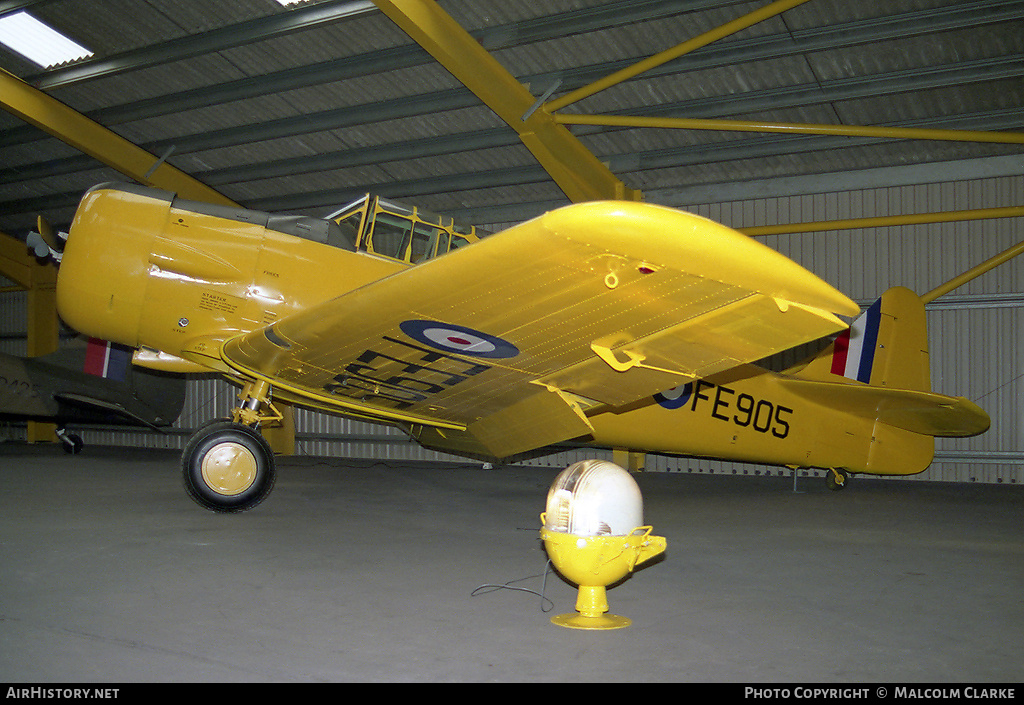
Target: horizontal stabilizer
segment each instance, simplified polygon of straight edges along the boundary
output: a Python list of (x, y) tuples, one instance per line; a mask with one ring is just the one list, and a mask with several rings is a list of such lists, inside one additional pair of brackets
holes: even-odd
[(961, 397), (952, 397), (932, 392), (871, 386), (858, 384), (824, 382), (780, 377), (780, 383), (794, 393), (812, 402), (878, 421), (897, 428), (925, 435), (944, 437), (964, 437), (977, 435), (986, 431), (992, 423), (987, 413), (968, 399)]

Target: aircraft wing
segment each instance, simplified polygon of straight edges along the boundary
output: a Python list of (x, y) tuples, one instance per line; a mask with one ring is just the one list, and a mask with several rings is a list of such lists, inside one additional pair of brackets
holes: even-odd
[(847, 327), (835, 314), (857, 315), (858, 305), (786, 257), (722, 225), (682, 211), (634, 202), (591, 202), (559, 209), (226, 342), (220, 354), (225, 362), (246, 376), (271, 382), (277, 395), (326, 408), (448, 431), (469, 433), (478, 447), (499, 458), (589, 433), (586, 410), (599, 405), (622, 406), (675, 386), (828, 335)]
[(77, 406), (104, 410), (112, 412), (158, 431), (162, 431), (159, 426), (126, 408), (123, 404), (80, 393), (68, 392), (55, 392), (53, 396), (56, 400)]

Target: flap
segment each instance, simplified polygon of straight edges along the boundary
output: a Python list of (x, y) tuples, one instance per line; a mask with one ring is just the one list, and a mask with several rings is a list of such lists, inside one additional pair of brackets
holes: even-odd
[(495, 458), (504, 458), (569, 439), (588, 436), (594, 431), (578, 403), (557, 391), (537, 388), (533, 394), (518, 402), (470, 425), (464, 432), (423, 427), (412, 428), (412, 434), (424, 445), (472, 456)]
[[(487, 418), (508, 418), (538, 404), (563, 420), (554, 436), (574, 437), (581, 428), (558, 405), (571, 409), (565, 399), (527, 402), (538, 393), (537, 384), (581, 397), (584, 404), (626, 404), (695, 377), (726, 369), (835, 332), (846, 326), (835, 314), (854, 315), (860, 308), (839, 292), (782, 255), (745, 236), (699, 216), (643, 203), (601, 202), (569, 206), (358, 289), (226, 343), (221, 352), (225, 362), (246, 375), (268, 378), (277, 389), (346, 410), (452, 429), (475, 427), (483, 434)], [(543, 438), (550, 416), (541, 412), (533, 422), (522, 421)]]

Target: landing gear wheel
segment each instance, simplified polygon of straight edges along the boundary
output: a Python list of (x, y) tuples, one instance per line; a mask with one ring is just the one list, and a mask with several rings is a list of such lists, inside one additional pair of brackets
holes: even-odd
[(77, 454), (81, 452), (84, 447), (84, 440), (77, 434), (72, 433), (62, 435), (58, 434), (64, 451), (69, 454)]
[(204, 508), (220, 512), (235, 512), (248, 510), (256, 506), (268, 496), (273, 486), (275, 477), (275, 464), (271, 448), (258, 432), (246, 426), (228, 421), (218, 421), (202, 427), (192, 436), (183, 452), (182, 459), (184, 486), (190, 497)]
[(849, 476), (845, 470), (839, 469), (831, 469), (826, 471), (825, 478), (827, 487), (833, 491), (840, 491), (846, 486)]

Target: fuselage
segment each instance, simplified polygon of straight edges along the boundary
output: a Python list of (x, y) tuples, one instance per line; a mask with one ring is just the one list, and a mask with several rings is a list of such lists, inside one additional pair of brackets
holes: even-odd
[(904, 431), (807, 400), (785, 386), (783, 376), (755, 365), (745, 365), (705, 380), (697, 380), (624, 409), (610, 410), (590, 416), (595, 443), (601, 446), (791, 467), (843, 468), (855, 472), (878, 474), (914, 474), (922, 471), (932, 462), (934, 438)]
[[(232, 376), (237, 372), (224, 363), (221, 351), (225, 341), (261, 328), (273, 336), (273, 323), (411, 267), (420, 258), (440, 253), (439, 237), (455, 248), (456, 231), (418, 218), (414, 211), (379, 215), (376, 230), (364, 216), (357, 237), (342, 231), (348, 219), (289, 218), (180, 200), (168, 193), (140, 187), (100, 186), (85, 194), (70, 230), (57, 285), (58, 312), (69, 325), (84, 333), (139, 349), (135, 362), (159, 369), (179, 371), (218, 371)], [(780, 382), (777, 374), (751, 364), (619, 408), (595, 408), (588, 412), (594, 443), (602, 446), (802, 467), (843, 467), (854, 471), (905, 474), (921, 471), (931, 461), (932, 437), (906, 438), (906, 434), (863, 417), (843, 413), (800, 397)], [(404, 254), (404, 258), (375, 255), (374, 242)], [(442, 447), (458, 433), (433, 435), (431, 445)], [(404, 241), (396, 235), (402, 222), (409, 222)]]

